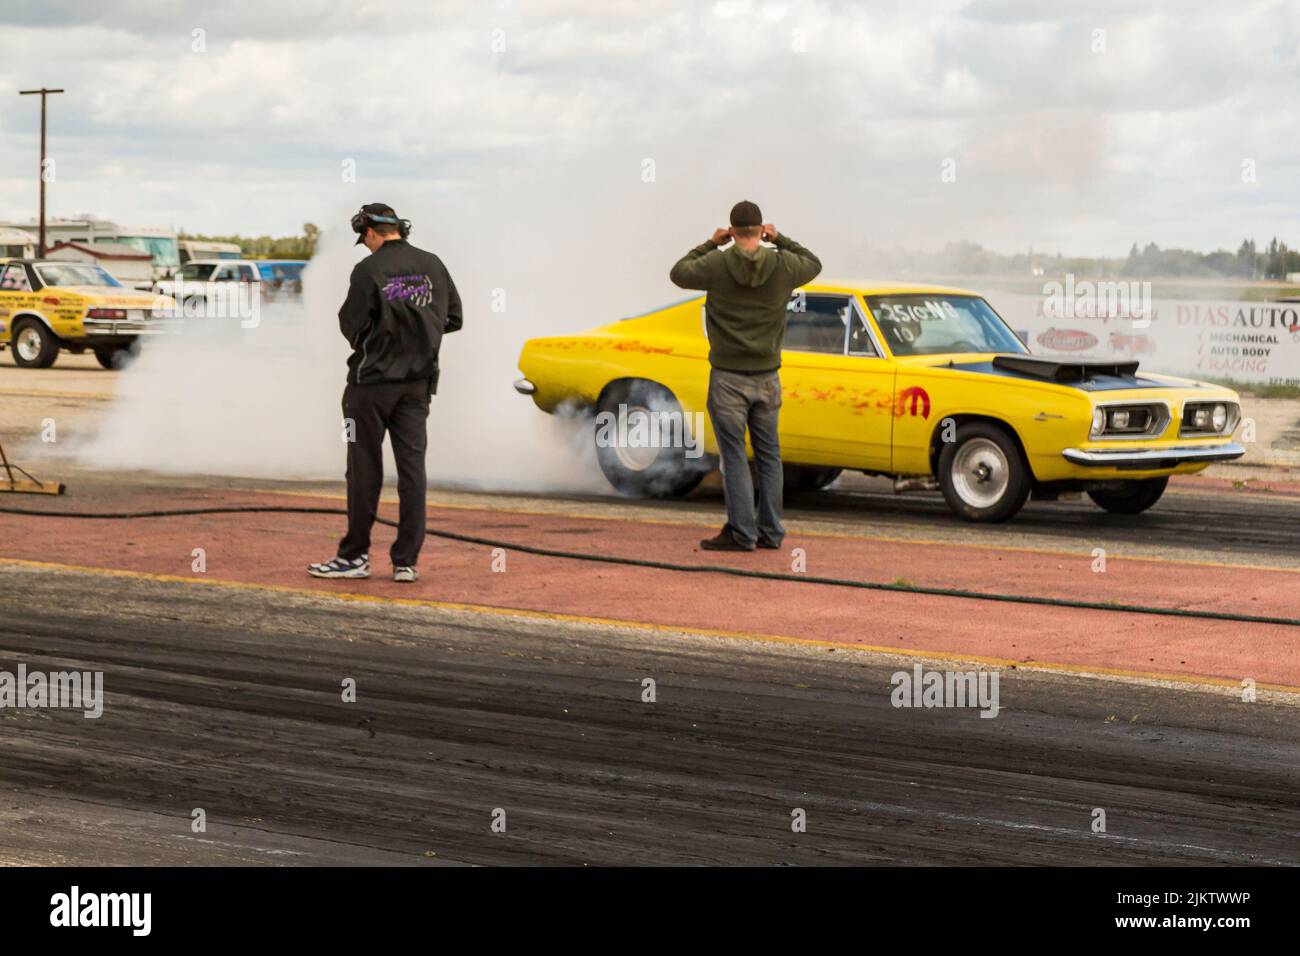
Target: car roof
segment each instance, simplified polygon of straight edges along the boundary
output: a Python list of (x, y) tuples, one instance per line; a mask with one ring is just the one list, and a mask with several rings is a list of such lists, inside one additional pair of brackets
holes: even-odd
[(809, 291), (860, 294), (866, 296), (912, 294), (941, 294), (975, 296), (980, 296), (980, 293), (957, 287), (920, 283), (911, 283), (894, 280), (860, 280), (820, 279), (801, 287)]

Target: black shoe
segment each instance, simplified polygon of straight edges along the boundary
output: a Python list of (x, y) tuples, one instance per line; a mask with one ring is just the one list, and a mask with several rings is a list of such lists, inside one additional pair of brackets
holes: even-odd
[(779, 550), (783, 545), (779, 542), (773, 542), (772, 540), (760, 537), (757, 543), (758, 548), (775, 550)]
[(749, 552), (755, 549), (754, 545), (746, 545), (735, 538), (729, 529), (724, 529), (714, 537), (702, 540), (699, 545), (703, 550), (718, 551), (728, 551)]

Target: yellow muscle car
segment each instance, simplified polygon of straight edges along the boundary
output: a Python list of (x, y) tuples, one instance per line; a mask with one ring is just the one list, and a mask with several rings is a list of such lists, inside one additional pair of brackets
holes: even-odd
[(9, 259), (0, 261), (0, 348), (8, 346), (18, 367), (46, 368), (54, 364), (61, 348), (76, 353), (91, 349), (102, 366), (117, 369), (138, 347), (138, 337), (163, 332), (174, 326), (175, 301), (168, 297), (127, 289), (98, 265), (66, 261)]
[[(1033, 356), (982, 296), (945, 287), (816, 283), (796, 291), (790, 303), (782, 355), (781, 447), (788, 487), (823, 488), (845, 468), (894, 478), (897, 490), (940, 489), (953, 512), (972, 521), (1003, 521), (1016, 513), (1030, 496), (1051, 501), (1066, 492), (1084, 492), (1107, 511), (1133, 515), (1155, 504), (1172, 475), (1200, 472), (1210, 463), (1239, 459), (1245, 449), (1231, 440), (1240, 416), (1238, 396), (1230, 389), (1169, 376), (1139, 373), (1137, 363)], [(632, 494), (671, 495), (688, 493), (711, 467), (717, 448), (705, 411), (709, 367), (703, 317), (703, 296), (575, 335), (535, 338), (526, 342), (518, 365), (525, 377), (514, 386), (545, 411), (581, 407), (597, 413), (597, 456), (603, 471), (615, 489)], [(664, 423), (680, 418), (675, 431)]]

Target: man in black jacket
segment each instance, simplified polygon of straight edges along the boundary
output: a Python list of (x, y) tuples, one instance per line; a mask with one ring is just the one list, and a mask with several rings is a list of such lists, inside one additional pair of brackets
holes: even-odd
[(427, 419), (438, 376), (438, 357), (442, 336), (463, 327), (462, 305), (453, 281), (439, 257), (407, 243), (410, 225), (385, 204), (366, 204), (352, 219), (352, 227), (372, 254), (354, 267), (345, 301), (339, 312), (340, 329), (352, 347), (343, 404), (347, 459), (348, 529), (333, 560), (309, 566), (311, 576), (327, 578), (367, 578), (370, 574), (368, 551), (383, 482), (382, 444), (386, 431), (390, 436), (398, 471), (399, 532), (390, 552), (396, 582), (416, 581), (415, 567), (425, 536)]

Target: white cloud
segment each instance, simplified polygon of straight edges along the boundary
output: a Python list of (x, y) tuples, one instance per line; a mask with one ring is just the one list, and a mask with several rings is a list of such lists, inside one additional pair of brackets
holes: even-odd
[[(678, 221), (688, 238), (745, 192), (846, 248), (862, 239), (935, 245), (964, 237), (998, 246), (1115, 254), (1135, 239), (1207, 248), (1292, 230), (1300, 173), (1289, 133), (1300, 119), (1292, 89), (1300, 64), (1300, 4), (1247, 0), (1228, 9), (1198, 0), (1140, 12), (1127, 3), (1094, 1), (1059, 15), (1029, 2), (841, 3), (688, 2), (382, 3), (175, 3), (74, 4), (49, 1), (4, 14), (0, 28), (0, 86), (60, 85), (69, 91), (51, 102), (50, 133), (60, 179), (49, 190), (53, 214), (91, 211), (126, 221), (166, 223), (209, 232), (291, 232), (308, 220), (324, 222), (374, 195), (478, 203), (487, 219), (510, 216), (498, 203), (504, 187), (533, 189), (555, 218), (600, 208), (592, 194), (639, 209), (639, 163), (651, 156), (659, 169), (650, 213), (661, 227)], [(24, 218), (35, 212), (35, 102), (0, 96), (0, 216)], [(1244, 189), (1239, 164), (1248, 155), (1258, 162), (1259, 183)], [(341, 182), (340, 162), (356, 160), (360, 183)], [(207, 53), (191, 53), (191, 30), (206, 29)], [(940, 183), (940, 163), (956, 160), (957, 183)], [(1106, 30), (1106, 52), (1091, 51), (1094, 29)], [(504, 51), (493, 52), (494, 30), (503, 30)]]

